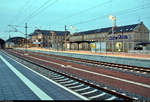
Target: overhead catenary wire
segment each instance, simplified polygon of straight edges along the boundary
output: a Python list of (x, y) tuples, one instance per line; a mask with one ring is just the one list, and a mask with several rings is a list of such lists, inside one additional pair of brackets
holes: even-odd
[[(15, 24), (19, 21), (21, 14), (22, 16), (22, 11), (23, 13), (25, 9), (26, 10), (30, 5), (31, 4), (32, 4), (31, 0), (27, 0), (21, 5), (19, 6), (21, 6), (19, 10), (18, 9), (18, 13), (17, 11), (16, 13), (12, 18), (11, 22), (9, 23), (14, 24)], [(6, 30), (8, 26), (6, 26), (5, 28)], [(17, 18), (17, 19), (16, 20), (16, 18)]]
[[(81, 28), (77, 30), (79, 31), (76, 30), (76, 34), (78, 32), (82, 32), (87, 31), (94, 30), (102, 28), (108, 28), (106, 26), (102, 25), (86, 25), (88, 26), (83, 26), (83, 29), (82, 27), (78, 27)], [(138, 23), (137, 22), (136, 20), (133, 21), (133, 18), (129, 19), (131, 18), (127, 19), (121, 19), (121, 21), (119, 20), (118, 22), (133, 22)], [(150, 16), (145, 16), (147, 17), (142, 17), (142, 19), (150, 19)], [(99, 22), (102, 23), (106, 21), (102, 20)], [(117, 25), (120, 26), (124, 26), (122, 25)], [(112, 26), (107, 26), (110, 27)], [(134, 23), (130, 23), (132, 24)], [(128, 25), (129, 25), (129, 24), (128, 23)], [(89, 28), (90, 28), (90, 29), (89, 30)]]
[(95, 9), (95, 8), (103, 6), (112, 2), (109, 2), (112, 0), (108, 0), (108, 1), (101, 3), (100, 3), (97, 5), (95, 5), (93, 6), (80, 11), (73, 14), (65, 17), (57, 20), (58, 23), (59, 21), (59, 23), (73, 17), (78, 16), (82, 14), (87, 12), (88, 11)]
[[(140, 8), (138, 7), (139, 8), (135, 7), (136, 9), (133, 8), (129, 9), (122, 10), (118, 12), (117, 10), (116, 15), (121, 16), (127, 14), (131, 14), (137, 12), (138, 12), (139, 9), (141, 9), (141, 6)], [(91, 19), (81, 22), (80, 22), (73, 24), (70, 25), (76, 25), (88, 23), (91, 21), (100, 20), (100, 18), (103, 18), (109, 15), (105, 15), (103, 16), (99, 16), (95, 18)], [(144, 9), (150, 6), (148, 6), (150, 4), (147, 5), (147, 6), (144, 6), (143, 5)], [(35, 17), (35, 14), (34, 15), (33, 14), (31, 18), (28, 19), (32, 19), (32, 17)], [(42, 14), (40, 13), (36, 13), (37, 14)], [(45, 9), (47, 6), (49, 5), (45, 6)], [(73, 18), (75, 16), (74, 14)], [(90, 8), (91, 8), (91, 7), (90, 6)], [(38, 10), (38, 12), (39, 12), (39, 11)], [(71, 16), (70, 15), (70, 17), (71, 17)], [(59, 22), (58, 21), (58, 23), (59, 23)]]
[[(91, 7), (79, 12), (69, 16), (67, 17), (71, 17), (70, 18), (80, 14), (86, 11), (87, 9), (87, 11), (91, 9), (92, 8), (97, 7), (99, 5), (101, 4), (99, 4), (97, 5), (96, 5), (92, 7)], [(100, 19), (100, 16), (98, 17), (84, 21), (77, 23), (74, 24), (74, 25), (82, 24), (92, 21), (99, 19)], [(31, 15), (33, 16), (27, 19), (33, 19), (31, 18), (35, 17), (36, 13), (38, 16), (38, 14), (42, 14), (37, 12), (33, 15)], [(108, 1), (107, 1), (103, 3), (101, 5), (106, 4), (108, 3), (106, 2), (112, 1), (110, 0)], [(127, 10), (131, 10), (133, 9), (126, 9), (123, 11), (127, 12), (129, 11)], [(101, 17), (102, 18), (106, 17), (107, 16), (109, 15), (103, 15), (105, 16)], [(121, 12), (119, 13), (122, 13), (122, 11), (118, 11), (120, 12), (117, 12), (117, 13)], [(46, 8), (50, 5), (48, 5), (44, 8)], [(60, 22), (56, 21), (58, 22), (54, 24), (56, 24)], [(136, 10), (137, 9), (134, 10), (135, 12)], [(136, 6), (136, 8), (137, 8), (137, 7)], [(127, 13), (126, 12), (126, 14), (127, 14)], [(63, 19), (62, 18), (62, 20), (63, 20)], [(72, 24), (72, 25), (73, 25), (73, 24)]]
[[(25, 9), (24, 9), (24, 12), (21, 18), (27, 17), (27, 15), (30, 15), (33, 9), (34, 10), (35, 9), (37, 4), (40, 2), (34, 2), (37, 1), (37, 0), (34, 1), (32, 0), (30, 0), (30, 2), (28, 3), (28, 5), (26, 5)], [(21, 25), (19, 23), (24, 20), (23, 19), (20, 20), (20, 22), (18, 23), (18, 25)], [(32, 1), (32, 2), (31, 2)], [(23, 25), (24, 25), (24, 24)]]
[(40, 14), (49, 7), (55, 4), (58, 0), (55, 0), (49, 4), (48, 3), (53, 0), (49, 0), (47, 1), (40, 6), (40, 7), (35, 10), (29, 15), (24, 19), (22, 23), (26, 21), (27, 22), (32, 19), (36, 16)]
[[(59, 1), (60, 0), (56, 0), (52, 2), (48, 5), (44, 7), (34, 14), (31, 18), (33, 18), (40, 14), (42, 14), (44, 11), (45, 10), (50, 7), (54, 5), (55, 3)], [(30, 19), (30, 18), (29, 17), (29, 19)]]
[[(24, 13), (24, 11), (29, 5), (31, 0), (27, 0), (22, 4), (24, 5), (21, 5), (20, 9), (18, 11), (14, 17), (13, 16), (14, 22), (15, 24), (16, 20), (17, 22), (20, 17), (19, 18), (20, 15), (20, 13), (21, 15), (23, 11)], [(16, 19), (17, 17), (18, 19)]]
[(44, 11), (45, 10), (55, 4), (58, 0), (55, 0), (46, 6), (42, 8), (37, 12), (30, 17), (29, 20), (37, 16), (38, 15), (43, 13)]
[[(136, 12), (142, 8), (149, 8), (150, 6), (148, 3), (147, 5), (146, 5), (143, 7), (136, 7), (132, 8), (119, 11), (115, 12), (114, 13), (120, 16), (127, 14), (131, 14), (129, 13), (133, 12), (131, 13)], [(109, 15), (110, 14), (107, 14), (103, 16), (99, 16), (88, 20), (76, 23), (70, 25), (76, 25), (88, 23), (91, 21), (99, 20)]]
[(35, 9), (34, 10), (34, 11), (27, 16), (25, 18), (23, 21), (24, 22), (32, 16), (42, 8), (51, 1), (53, 0), (48, 0), (45, 2), (41, 5), (39, 5), (41, 6)]

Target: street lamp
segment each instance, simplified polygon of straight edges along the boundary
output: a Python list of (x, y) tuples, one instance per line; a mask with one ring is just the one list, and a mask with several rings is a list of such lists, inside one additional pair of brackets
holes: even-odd
[(114, 44), (113, 39), (114, 41), (113, 36), (114, 32), (115, 22), (116, 18), (114, 16), (110, 15), (109, 18), (111, 21), (112, 19), (112, 54), (114, 51), (114, 45), (113, 42)]
[[(75, 27), (71, 25), (70, 27), (72, 32), (72, 34), (67, 37), (69, 37), (75, 33)], [(70, 49), (71, 51), (71, 47), (72, 43), (70, 42), (69, 50)]]
[(72, 34), (74, 34), (75, 31), (75, 27), (74, 26), (70, 26), (71, 30), (72, 30)]

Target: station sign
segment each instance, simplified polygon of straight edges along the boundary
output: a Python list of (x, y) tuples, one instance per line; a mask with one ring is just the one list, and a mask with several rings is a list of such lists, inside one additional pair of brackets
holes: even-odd
[(117, 36), (111, 36), (110, 35), (109, 40), (113, 40), (124, 39), (128, 39), (130, 38), (126, 35), (119, 35)]
[(96, 48), (95, 43), (92, 43), (90, 44), (91, 48)]
[(41, 44), (41, 42), (33, 42), (33, 44)]

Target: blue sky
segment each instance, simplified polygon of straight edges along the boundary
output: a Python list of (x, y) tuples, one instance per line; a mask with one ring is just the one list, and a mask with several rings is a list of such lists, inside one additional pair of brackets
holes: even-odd
[(70, 32), (71, 30), (70, 26), (72, 25), (75, 29), (75, 32), (83, 31), (88, 30), (95, 29), (112, 26), (112, 22), (108, 18), (109, 14), (110, 15), (116, 16), (116, 23), (118, 26), (122, 25), (135, 24), (141, 22), (139, 21), (143, 21), (147, 28), (150, 29), (150, 0), (1, 0), (0, 7), (0, 38), (7, 40), (9, 36), (9, 32), (7, 31), (11, 30), (13, 32), (10, 32), (11, 37), (20, 36), (24, 36), (24, 33), (14, 32), (14, 28), (10, 27), (8, 27), (9, 23), (11, 25), (16, 25), (21, 27), (15, 27), (19, 31), (23, 32), (25, 31), (23, 27), (27, 21), (29, 27), (33, 27), (28, 29), (28, 34), (31, 33), (37, 28), (48, 30), (49, 29), (54, 30), (58, 30), (62, 31), (64, 30), (64, 26), (67, 25), (67, 28)]

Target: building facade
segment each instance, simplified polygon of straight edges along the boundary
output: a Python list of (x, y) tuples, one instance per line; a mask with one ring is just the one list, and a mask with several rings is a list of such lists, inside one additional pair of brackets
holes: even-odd
[(139, 22), (141, 23), (136, 24), (121, 26), (116, 26), (112, 28), (113, 27), (102, 28), (94, 30), (92, 30), (81, 32), (76, 33), (69, 38), (69, 40), (68, 44), (70, 45), (70, 49), (73, 50), (90, 50), (95, 49), (93, 50), (101, 52), (106, 51), (123, 52), (127, 52), (130, 50), (134, 50), (137, 44), (143, 42), (148, 42), (149, 40), (149, 31), (145, 25), (144, 26), (143, 22)]
[(30, 33), (30, 38), (32, 46), (33, 47), (49, 48), (59, 50), (63, 50), (64, 48), (64, 43), (65, 37), (69, 35), (71, 33), (67, 31), (65, 32), (66, 31), (62, 31), (46, 30), (38, 30), (40, 29), (36, 30), (31, 34)]

